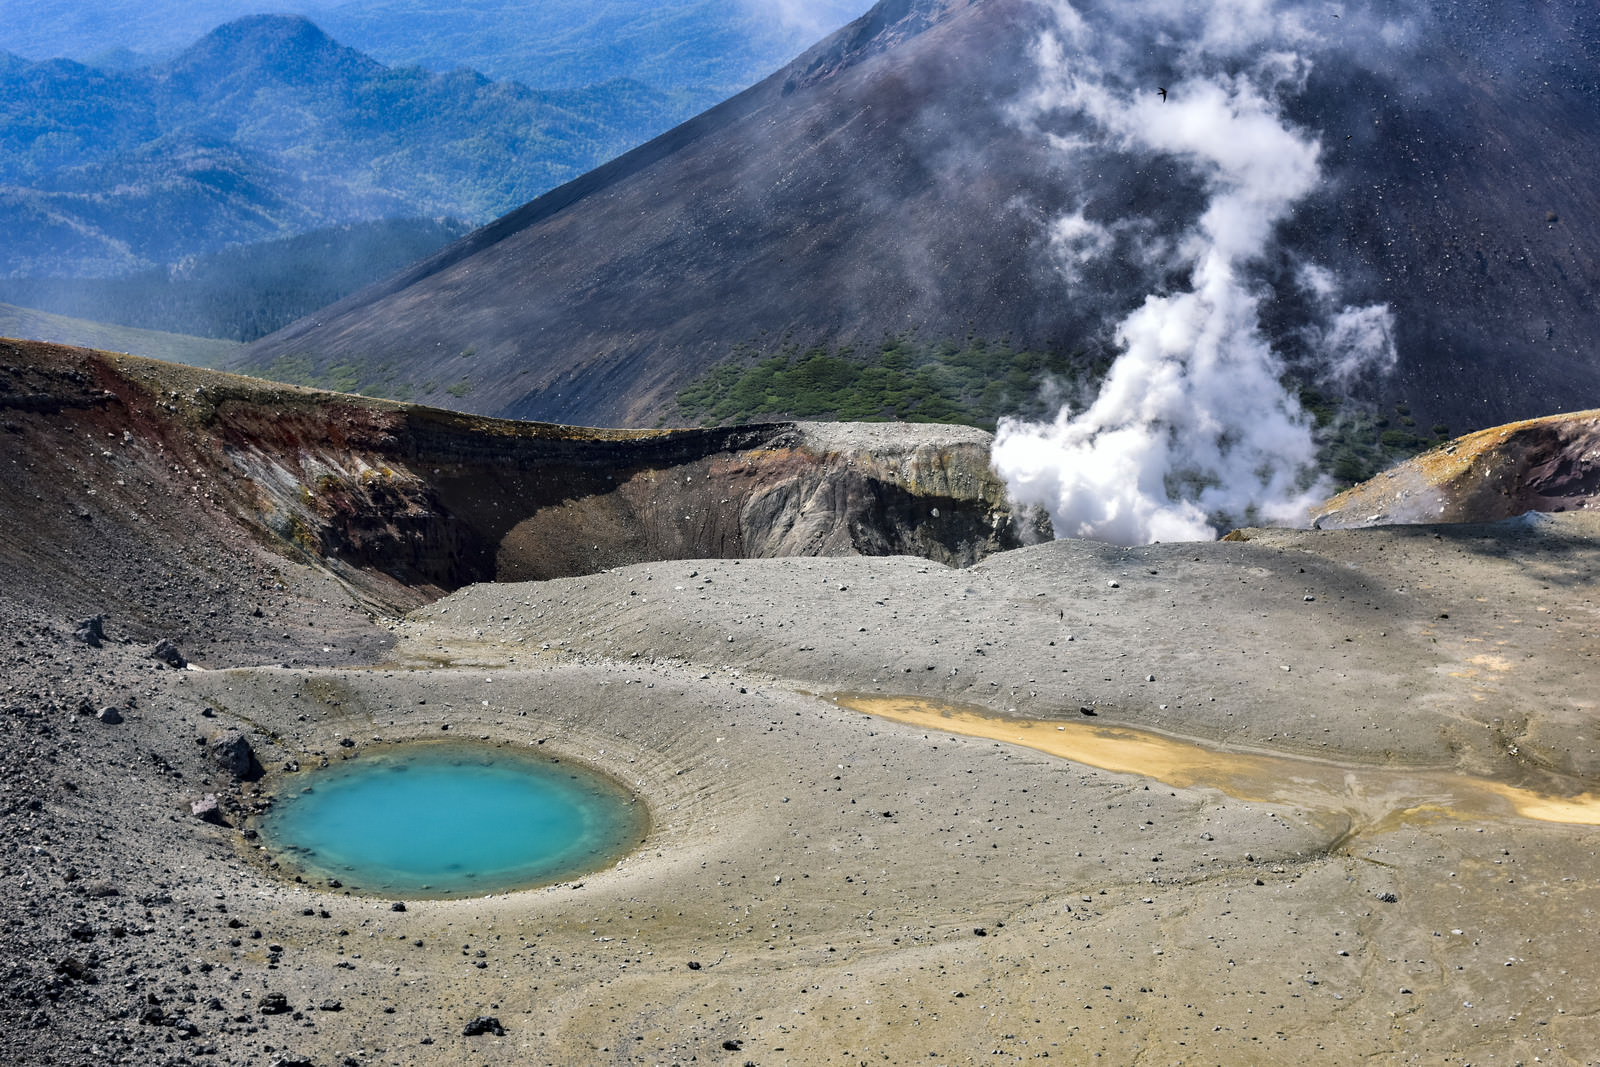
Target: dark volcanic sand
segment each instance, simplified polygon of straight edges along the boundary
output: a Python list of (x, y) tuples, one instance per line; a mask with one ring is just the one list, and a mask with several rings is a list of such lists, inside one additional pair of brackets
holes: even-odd
[[(338, 584), (285, 564), (271, 590), (252, 589), (194, 672), (156, 667), (148, 637), (91, 650), (38, 598), (8, 588), (0, 609), (12, 641), (3, 670), (0, 1063), (256, 1064), (747, 1063), (1191, 1062), (1590, 1062), (1600, 1039), (1590, 1000), (1600, 974), (1592, 944), (1600, 893), (1596, 830), (1460, 804), (1437, 784), (1447, 772), (1561, 796), (1587, 792), (1594, 776), (1595, 522), (1564, 516), (1485, 526), (1253, 534), (1247, 542), (1122, 549), (1066, 541), (1004, 554), (966, 571), (903, 558), (656, 563), (547, 583), (471, 587), (399, 620), (368, 621)], [(654, 828), (643, 849), (578, 883), (470, 901), (411, 901), (403, 912), (346, 888), (284, 882), (240, 831), (253, 795), (299, 786), (286, 764), (359, 757), (365, 745), (450, 732), (586, 761), (632, 785), (651, 806)], [(1227, 753), (1287, 754), (1345, 771), (1348, 799), (1286, 779), (1270, 801), (1094, 768), (1033, 749), (869, 717), (832, 702), (847, 693), (912, 697), (1030, 719), (1149, 727)], [(269, 774), (238, 788), (195, 740), (243, 727)], [(325, 664), (388, 657), (377, 665), (284, 668), (286, 632)], [(233, 829), (196, 820), (188, 803), (206, 791), (222, 794)], [(462, 1034), (478, 1015), (498, 1017), (505, 1036)], [(241, 611), (263, 594), (283, 624)], [(119, 705), (121, 725), (76, 711)], [(283, 993), (288, 1012), (262, 1014), (269, 993)]]

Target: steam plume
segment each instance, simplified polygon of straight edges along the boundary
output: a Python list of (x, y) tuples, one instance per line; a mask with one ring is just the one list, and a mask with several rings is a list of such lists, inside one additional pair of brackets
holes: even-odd
[[(1082, 412), (1064, 406), (1049, 424), (1002, 420), (994, 444), (994, 463), (1019, 501), (1045, 506), (1059, 535), (1128, 543), (1215, 538), (1214, 517), (1295, 524), (1318, 495), (1311, 422), (1282, 384), (1283, 364), (1262, 333), (1258, 314), (1261, 291), (1247, 273), (1268, 249), (1276, 227), (1319, 182), (1319, 147), (1312, 133), (1292, 127), (1283, 117), (1278, 101), (1303, 87), (1309, 66), (1292, 47), (1307, 35), (1296, 15), (1267, 0), (1219, 0), (1183, 5), (1145, 0), (1085, 15), (1066, 1), (1053, 4), (1056, 28), (1038, 42), (1041, 85), (1027, 104), (1027, 120), (1052, 129), (1090, 127), (1098, 137), (1049, 134), (1065, 163), (1080, 162), (1096, 141), (1109, 141), (1120, 152), (1179, 161), (1195, 173), (1204, 190), (1204, 208), (1168, 250), (1168, 269), (1188, 277), (1186, 291), (1151, 294), (1115, 327), (1119, 353), (1098, 394)], [(1328, 306), (1328, 322), (1306, 339), (1326, 354), (1329, 380), (1347, 380), (1374, 362), (1393, 362), (1387, 308), (1336, 308), (1334, 282), (1325, 270), (1305, 271), (1305, 288)], [(1111, 229), (1085, 218), (1083, 206), (1051, 227), (1051, 246), (1070, 284), (1081, 280), (1086, 263), (1112, 248)], [(1107, 69), (1137, 69), (1136, 46), (1184, 47), (1182, 68), (1162, 76), (1168, 99), (1156, 95), (1157, 83), (1118, 82)]]

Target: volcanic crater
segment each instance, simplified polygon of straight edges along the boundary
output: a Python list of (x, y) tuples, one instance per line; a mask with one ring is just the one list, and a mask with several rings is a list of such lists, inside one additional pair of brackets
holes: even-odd
[[(1600, 1039), (1584, 993), (1600, 976), (1585, 936), (1600, 905), (1593, 825), (1596, 518), (1588, 508), (1488, 522), (1340, 530), (1242, 530), (1226, 541), (1127, 548), (1060, 540), (1007, 504), (980, 433), (945, 427), (772, 425), (719, 431), (617, 432), (495, 422), (54, 346), (3, 342), (0, 615), (13, 638), (4, 673), (1, 1060), (22, 1063), (663, 1063), (697, 1061), (963, 1063), (999, 1058), (1405, 1061), (1419, 1053), (1581, 1063)], [(275, 868), (252, 827), (274, 794), (318, 766), (445, 736), (585, 762), (628, 785), (652, 813), (643, 845), (603, 871), (531, 891), (399, 903)], [(1133, 732), (1209, 756), (1131, 764), (1051, 750), (1070, 731)]]

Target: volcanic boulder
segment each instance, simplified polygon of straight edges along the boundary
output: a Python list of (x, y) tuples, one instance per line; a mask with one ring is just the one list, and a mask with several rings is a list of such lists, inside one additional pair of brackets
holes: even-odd
[(206, 741), (207, 756), (213, 764), (236, 779), (252, 780), (261, 776), (263, 770), (245, 733), (240, 730), (229, 730), (212, 736)]

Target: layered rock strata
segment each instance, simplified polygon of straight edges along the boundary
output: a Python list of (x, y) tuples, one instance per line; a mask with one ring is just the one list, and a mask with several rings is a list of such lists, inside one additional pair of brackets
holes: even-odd
[(905, 553), (959, 566), (1048, 534), (1047, 525), (1018, 518), (988, 463), (988, 436), (980, 431), (944, 426), (837, 427), (795, 423), (693, 430), (609, 430), (504, 421), (293, 387), (154, 361), (45, 344), (0, 341), (0, 412), (18, 451), (0, 484), (10, 551), (49, 558), (63, 571), (95, 551), (86, 541), (146, 542), (138, 552), (152, 559), (182, 551), (178, 543), (201, 531), (236, 541), (244, 535), (276, 554), (325, 568), (384, 604), (401, 606), (478, 581), (551, 578), (659, 559)]

